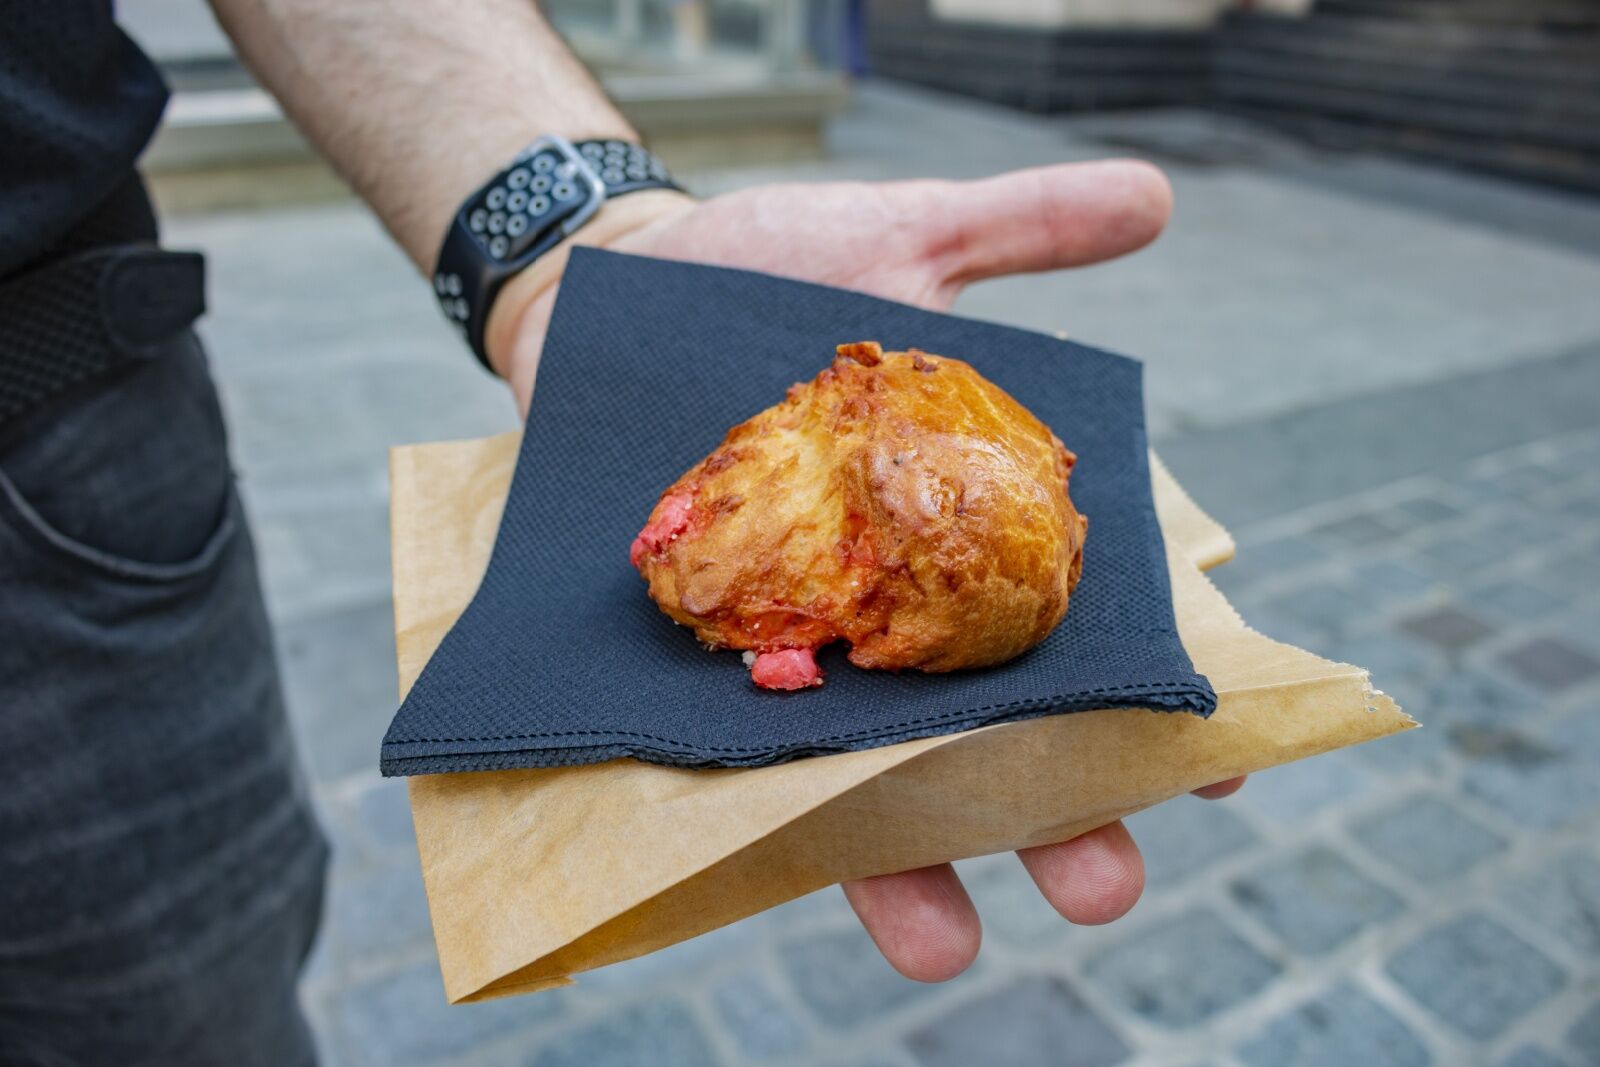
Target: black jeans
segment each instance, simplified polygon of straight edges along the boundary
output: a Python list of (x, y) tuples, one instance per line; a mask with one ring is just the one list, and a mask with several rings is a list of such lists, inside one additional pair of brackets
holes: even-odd
[(186, 329), (163, 343), (157, 357), (98, 383), (0, 449), (0, 1065), (297, 1067), (315, 1062), (311, 1038), (297, 1001), (297, 978), (318, 926), (326, 851), (293, 756), (251, 542), (234, 488), (219, 405), (198, 339)]

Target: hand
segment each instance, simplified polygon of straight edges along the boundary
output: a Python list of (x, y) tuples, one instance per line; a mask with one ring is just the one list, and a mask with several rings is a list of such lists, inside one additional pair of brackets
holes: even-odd
[[(851, 289), (935, 309), (947, 309), (966, 284), (985, 278), (1087, 265), (1134, 251), (1156, 238), (1170, 216), (1171, 191), (1160, 171), (1131, 160), (1037, 167), (967, 184), (937, 181), (771, 185), (730, 193), (700, 203), (675, 193), (640, 193), (611, 202), (577, 239), (625, 252), (760, 270)], [(889, 963), (908, 978), (939, 982), (960, 974), (976, 957), (982, 932), (974, 906), (949, 863), (845, 884), (843, 892)], [(1136, 903), (1144, 884), (1143, 859), (1125, 827), (1117, 821), (1067, 842), (1021, 850), (1018, 856), (1049, 903), (1070, 922), (1099, 925), (1121, 917)], [(564, 256), (551, 255), (509, 282), (492, 312), (488, 336), (490, 353), (525, 414)], [(1242, 777), (1196, 791), (1209, 799), (1229, 795), (1243, 784)]]

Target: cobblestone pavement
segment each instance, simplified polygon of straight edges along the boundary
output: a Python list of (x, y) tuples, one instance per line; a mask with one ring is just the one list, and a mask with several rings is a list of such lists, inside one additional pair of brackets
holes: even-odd
[[(1579, 238), (1600, 214), (1575, 202), (1415, 168), (1393, 170), (1416, 195), (1401, 204), (1372, 196), (1387, 163), (1362, 160), (1354, 192), (1273, 161), (1274, 142), (1255, 142), (1238, 165), (1170, 161), (1181, 207), (1169, 242), (1104, 272), (981, 286), (964, 310), (1074, 333), (1148, 358), (1157, 446), (1191, 491), (1237, 533), (1242, 552), (1215, 577), (1251, 622), (1272, 635), (1366, 666), (1426, 729), (1262, 774), (1230, 801), (1175, 800), (1132, 819), (1150, 868), (1147, 896), (1124, 922), (1078, 929), (1057, 919), (1010, 856), (962, 863), (985, 923), (985, 951), (969, 975), (937, 988), (901, 981), (882, 963), (833, 889), (651, 956), (586, 975), (571, 989), (456, 1009), (443, 1004), (402, 785), (376, 777), (376, 745), (395, 701), (387, 575), (384, 446), (396, 442), (484, 434), (514, 425), (501, 389), (473, 374), (404, 265), (357, 209), (337, 207), (177, 221), (169, 237), (213, 253), (213, 311), (206, 328), (233, 421), (236, 455), (259, 539), (299, 741), (336, 849), (327, 920), (304, 990), (329, 1064), (451, 1067), (751, 1064), (893, 1067), (999, 1064), (1160, 1067), (1577, 1067), (1600, 1063), (1600, 307), (1600, 257)], [(1024, 119), (908, 94), (870, 92), (834, 134), (835, 158), (801, 175), (937, 173), (1103, 153), (1074, 124)], [(697, 175), (702, 190), (764, 178), (765, 174)], [(1206, 121), (1178, 115), (1170, 129), (1206, 132)]]

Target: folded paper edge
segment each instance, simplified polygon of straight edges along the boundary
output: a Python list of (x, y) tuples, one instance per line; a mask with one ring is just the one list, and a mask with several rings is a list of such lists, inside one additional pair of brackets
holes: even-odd
[[(1232, 556), (1233, 542), (1222, 527), (1194, 503), (1161, 462), (1152, 453), (1151, 477), (1164, 483), (1165, 492), (1158, 494), (1158, 516), (1183, 527), (1182, 539), (1163, 529), (1169, 540), (1182, 540), (1186, 548), (1192, 543), (1208, 565), (1214, 566)], [(838, 791), (820, 798), (802, 810), (786, 812), (781, 820), (748, 835), (749, 841), (725, 851), (730, 856), (776, 835), (819, 809), (854, 792), (885, 773), (929, 756), (935, 751), (990, 730), (1018, 729), (1017, 723), (911, 741), (892, 747), (903, 749), (905, 756), (844, 784)], [(553, 953), (546, 953), (528, 964), (484, 982), (459, 973), (452, 974), (441, 951), (441, 968), (446, 970), (447, 991), (453, 1003), (530, 991), (567, 983), (566, 974), (531, 975), (528, 971)], [(479, 454), (469, 458), (480, 465), (489, 459), (514, 460), (516, 431), (496, 437), (447, 443)], [(1368, 676), (1359, 668), (1313, 657), (1322, 663), (1346, 668), (1341, 677), (1360, 674), (1362, 689), (1362, 706), (1377, 713), (1392, 709), (1404, 721), (1394, 729), (1402, 729), (1415, 724), (1386, 697), (1371, 688)], [(439, 611), (423, 617), (409, 618), (397, 597), (396, 608), (397, 639), (403, 643), (418, 639), (447, 621)], [(436, 445), (402, 446), (391, 451), (390, 468), (393, 480), (414, 472), (423, 450), (441, 447)], [(585, 933), (569, 937), (556, 951), (578, 944), (608, 923), (662, 896), (672, 886), (645, 893), (629, 908), (612, 915)], [(409, 498), (391, 510), (391, 536), (415, 517), (419, 502)], [(414, 670), (407, 678), (407, 666), (403, 659), (398, 664), (402, 692), (415, 676)], [(399, 552), (392, 562), (397, 584), (401, 579), (402, 563)], [(526, 976), (513, 986), (508, 980), (514, 975)], [(1212, 594), (1225, 605), (1227, 601), (1213, 588)], [(414, 814), (418, 796), (413, 788), (412, 795)], [(1228, 605), (1229, 614), (1238, 621), (1238, 614)], [(1180, 551), (1194, 568), (1195, 560)], [(1209, 580), (1196, 572), (1196, 577), (1210, 585)], [(421, 784), (418, 779), (410, 779), (413, 786)], [(718, 921), (706, 929), (724, 924)], [(1263, 686), (1267, 692), (1276, 687)], [(891, 750), (879, 749), (880, 754)]]

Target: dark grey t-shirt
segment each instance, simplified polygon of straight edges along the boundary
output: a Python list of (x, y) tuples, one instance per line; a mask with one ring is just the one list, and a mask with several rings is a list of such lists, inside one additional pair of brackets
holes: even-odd
[(111, 0), (0, 0), (0, 279), (10, 275), (56, 245), (64, 234), (115, 190), (126, 184), (135, 162), (155, 130), (169, 94), (153, 62), (114, 24)]

